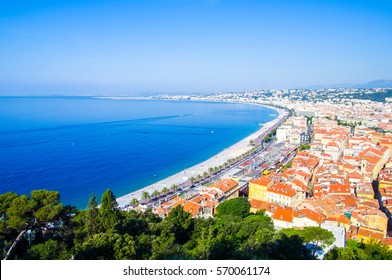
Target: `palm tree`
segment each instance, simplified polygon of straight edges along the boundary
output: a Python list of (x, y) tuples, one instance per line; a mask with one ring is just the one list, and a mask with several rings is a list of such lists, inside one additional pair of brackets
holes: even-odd
[(145, 204), (147, 200), (148, 199), (150, 198), (150, 196), (149, 192), (145, 191), (142, 193), (142, 198), (144, 201)]
[(152, 194), (155, 198), (159, 196), (160, 194), (160, 192), (158, 190), (154, 190)]
[(172, 191), (175, 192), (178, 190), (178, 186), (175, 184), (173, 184), (171, 188)]
[(197, 175), (198, 182), (199, 181), (203, 178), (202, 177), (199, 173), (199, 175)]
[(135, 198), (134, 198), (130, 201), (130, 205), (134, 207), (135, 207), (139, 205), (139, 201)]
[(210, 167), (209, 170), (210, 173), (213, 173), (214, 172), (214, 168)]
[(206, 172), (205, 173), (204, 171), (203, 176), (205, 179), (208, 175), (208, 173)]
[(169, 189), (166, 187), (164, 187), (161, 192), (165, 195), (169, 192)]

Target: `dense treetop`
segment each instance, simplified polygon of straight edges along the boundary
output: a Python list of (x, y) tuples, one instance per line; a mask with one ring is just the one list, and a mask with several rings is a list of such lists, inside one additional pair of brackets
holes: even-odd
[[(91, 196), (86, 210), (79, 210), (59, 203), (59, 193), (45, 190), (31, 191), (30, 196), (8, 193), (0, 195), (1, 222), (0, 227), (0, 248), (3, 259), (18, 235), (22, 234), (22, 238), (15, 245), (8, 259), (100, 259), (104, 260), (121, 259), (316, 259), (315, 250), (332, 244), (334, 240), (332, 233), (319, 227), (312, 227), (301, 230), (288, 229), (276, 231), (270, 218), (262, 212), (255, 214), (249, 213), (250, 205), (246, 198), (238, 198), (225, 201), (218, 206), (216, 216), (206, 219), (194, 219), (180, 206), (175, 207), (166, 218), (162, 219), (149, 210), (143, 213), (118, 210), (114, 194), (108, 189), (102, 196), (100, 207), (96, 195)], [(375, 254), (378, 259), (391, 259), (391, 251), (380, 245), (364, 245), (360, 244), (343, 249), (339, 248), (334, 249), (325, 257), (329, 259), (368, 259)], [(313, 244), (314, 251), (307, 248), (306, 243)]]

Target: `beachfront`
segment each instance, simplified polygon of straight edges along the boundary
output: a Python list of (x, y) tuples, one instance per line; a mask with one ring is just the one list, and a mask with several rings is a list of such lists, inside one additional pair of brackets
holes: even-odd
[(189, 180), (189, 178), (201, 175), (205, 172), (209, 173), (209, 168), (222, 165), (230, 159), (232, 159), (241, 155), (252, 149), (254, 147), (249, 142), (261, 136), (264, 136), (277, 125), (278, 125), (287, 114), (285, 110), (264, 105), (259, 105), (261, 106), (270, 108), (277, 111), (278, 115), (275, 119), (265, 124), (257, 131), (231, 146), (225, 149), (216, 155), (198, 164), (191, 167), (166, 178), (136, 191), (117, 198), (118, 205), (122, 208), (129, 204), (131, 200), (135, 198), (141, 201), (143, 192), (148, 192), (151, 194), (154, 190), (160, 191), (165, 187), (169, 188), (173, 185), (179, 185)]

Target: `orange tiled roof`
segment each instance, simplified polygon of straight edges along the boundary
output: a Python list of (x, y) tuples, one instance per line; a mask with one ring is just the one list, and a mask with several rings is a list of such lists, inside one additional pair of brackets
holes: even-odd
[(292, 222), (293, 220), (293, 212), (292, 208), (288, 207), (289, 208), (279, 208), (277, 209), (272, 217), (272, 218), (276, 220), (280, 220), (288, 222)]
[(349, 178), (358, 179), (362, 179), (363, 176), (356, 170), (354, 171), (349, 173), (348, 176)]
[(263, 176), (257, 179), (251, 180), (250, 183), (256, 184), (262, 186), (268, 186), (271, 182), (269, 178), (265, 176)]
[(335, 184), (330, 184), (329, 191), (330, 194), (339, 194), (350, 193), (350, 186), (344, 185), (337, 183)]
[(281, 207), (277, 204), (272, 203), (264, 201), (252, 199), (249, 200), (252, 208), (262, 210), (266, 210), (267, 212), (274, 213), (276, 210), (277, 209)]
[(379, 204), (377, 199), (372, 199), (374, 200), (368, 200), (360, 202), (359, 204), (363, 205), (367, 207), (375, 209), (379, 209)]
[(381, 242), (381, 244), (386, 245), (387, 245), (391, 246), (392, 244), (392, 237), (387, 237), (389, 238), (384, 238)]
[(311, 176), (311, 174), (306, 172), (302, 170), (298, 170), (296, 173), (301, 176), (305, 178), (310, 178)]
[(280, 183), (277, 184), (272, 186), (268, 188), (267, 192), (270, 192), (279, 194), (285, 196), (291, 197), (295, 196), (297, 192), (290, 187), (284, 184)]
[(295, 177), (292, 181), (292, 182), (303, 190), (305, 191), (307, 190), (307, 186), (301, 181), (296, 178)]
[(168, 210), (164, 208), (160, 207), (156, 207), (158, 208), (155, 208), (155, 211), (158, 216), (166, 216), (168, 214)]
[(225, 193), (238, 186), (238, 182), (233, 179), (229, 178), (227, 179), (222, 179), (211, 185), (211, 187), (215, 187), (221, 190)]
[(199, 212), (201, 208), (201, 205), (192, 201), (188, 201), (184, 203), (183, 207), (184, 211), (191, 213), (191, 214), (194, 218)]
[(380, 157), (370, 155), (366, 155), (365, 157), (364, 155), (364, 159), (368, 162), (374, 165), (377, 164), (380, 159)]
[(332, 221), (334, 221), (345, 224), (350, 225), (351, 222), (350, 221), (346, 215), (341, 215), (337, 217), (328, 217), (327, 220)]
[(320, 214), (316, 212), (309, 209), (302, 209), (294, 212), (294, 217), (302, 217), (304, 216), (320, 224), (322, 223), (324, 218), (323, 215)]
[(339, 145), (334, 141), (329, 142), (326, 146), (329, 147), (330, 146), (335, 147), (339, 147)]
[(367, 236), (365, 237), (373, 238), (378, 240), (382, 240), (384, 237), (385, 236), (381, 233), (379, 233), (367, 230), (361, 227), (360, 226), (358, 233), (358, 235)]

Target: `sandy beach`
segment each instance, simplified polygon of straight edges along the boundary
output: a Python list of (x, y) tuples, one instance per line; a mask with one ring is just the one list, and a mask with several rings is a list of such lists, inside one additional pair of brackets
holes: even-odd
[(277, 111), (278, 115), (276, 119), (262, 125), (260, 129), (252, 134), (210, 158), (200, 163), (164, 179), (133, 192), (117, 198), (117, 200), (119, 207), (123, 207), (129, 203), (134, 198), (141, 200), (142, 193), (145, 191), (149, 192), (150, 194), (155, 190), (161, 191), (165, 187), (169, 188), (174, 184), (178, 185), (185, 182), (191, 177), (195, 177), (209, 171), (209, 168), (222, 165), (230, 159), (234, 158), (252, 149), (253, 147), (249, 141), (255, 139), (264, 133), (270, 128), (276, 125), (284, 117), (287, 112), (281, 109), (264, 105), (259, 105), (261, 106), (270, 108)]

